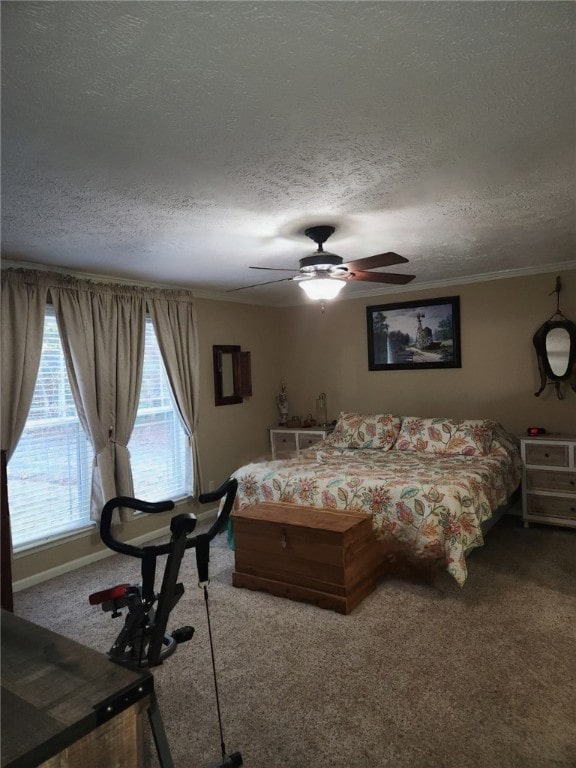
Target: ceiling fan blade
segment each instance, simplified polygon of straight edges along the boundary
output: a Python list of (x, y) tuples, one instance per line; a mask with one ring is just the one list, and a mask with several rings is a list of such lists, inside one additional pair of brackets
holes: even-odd
[(290, 269), (286, 268), (270, 268), (255, 266), (251, 266), (248, 268), (253, 269), (263, 270), (274, 271), (287, 271), (294, 272), (297, 271), (293, 268)]
[(387, 253), (380, 254), (350, 262), (346, 262), (343, 266), (345, 266), (352, 271), (357, 270), (374, 269), (380, 267), (385, 267), (408, 262), (408, 259), (393, 252), (385, 252)]
[(278, 280), (274, 280), (261, 283), (244, 286), (238, 288), (232, 289), (227, 290), (226, 292), (233, 292), (242, 290), (254, 287), (257, 287), (285, 281), (293, 280), (292, 276), (287, 278), (282, 278)]
[(377, 282), (395, 284), (399, 284), (399, 285), (408, 283), (415, 278), (415, 275), (409, 275), (397, 273), (383, 272), (382, 273), (376, 272), (354, 271), (349, 274), (349, 279), (354, 280)]

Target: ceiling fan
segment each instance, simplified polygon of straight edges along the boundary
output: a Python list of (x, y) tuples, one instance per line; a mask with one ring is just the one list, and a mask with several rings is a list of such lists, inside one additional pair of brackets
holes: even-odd
[[(324, 250), (323, 245), (336, 229), (332, 226), (322, 225), (307, 228), (304, 234), (315, 242), (319, 248), (313, 254), (299, 260), (299, 275), (233, 289), (235, 291), (289, 280), (296, 281), (312, 299), (327, 299), (334, 298), (349, 280), (367, 281), (403, 285), (414, 279), (415, 275), (386, 272), (374, 272), (369, 270), (409, 262), (407, 259), (393, 252), (388, 252), (344, 263), (342, 257)], [(294, 269), (284, 268), (250, 267), (254, 269), (273, 271), (295, 271)]]

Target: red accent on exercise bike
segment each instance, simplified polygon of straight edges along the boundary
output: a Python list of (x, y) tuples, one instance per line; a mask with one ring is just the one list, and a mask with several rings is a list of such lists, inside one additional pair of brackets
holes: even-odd
[(93, 593), (89, 597), (89, 601), (90, 605), (97, 605), (109, 600), (114, 600), (126, 595), (130, 584), (122, 584), (105, 590)]

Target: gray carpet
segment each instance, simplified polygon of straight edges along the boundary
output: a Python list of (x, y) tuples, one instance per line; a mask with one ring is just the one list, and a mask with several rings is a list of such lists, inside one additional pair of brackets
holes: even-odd
[[(431, 585), (391, 580), (382, 583), (350, 616), (344, 616), (312, 606), (230, 586), (234, 559), (221, 536), (212, 549), (210, 603), (227, 751), (241, 751), (247, 768), (368, 768), (376, 765), (397, 768), (544, 768), (576, 766), (576, 530), (539, 526), (524, 530), (518, 518), (504, 518), (488, 535), (486, 545), (469, 556), (469, 579), (462, 589), (445, 573)], [(207, 766), (219, 758), (219, 742), (203, 597), (196, 585), (194, 558), (189, 556), (181, 574), (187, 590), (169, 625), (193, 624), (196, 636), (153, 673), (176, 768)], [(15, 613), (102, 651), (107, 650), (122, 623), (88, 604), (88, 593), (125, 581), (139, 582), (139, 563), (127, 557), (115, 556), (15, 595)]]

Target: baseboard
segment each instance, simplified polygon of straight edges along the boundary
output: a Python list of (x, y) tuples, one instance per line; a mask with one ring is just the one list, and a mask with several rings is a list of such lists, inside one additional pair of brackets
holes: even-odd
[[(108, 548), (62, 564), (17, 581), (13, 582), (12, 589), (14, 593), (39, 584), (69, 572), (83, 567), (116, 554), (116, 553)], [(159, 537), (160, 531), (156, 530), (132, 539), (126, 542), (138, 546)], [(203, 521), (217, 515), (218, 509), (214, 508), (213, 510), (207, 510), (196, 515), (198, 521)]]

